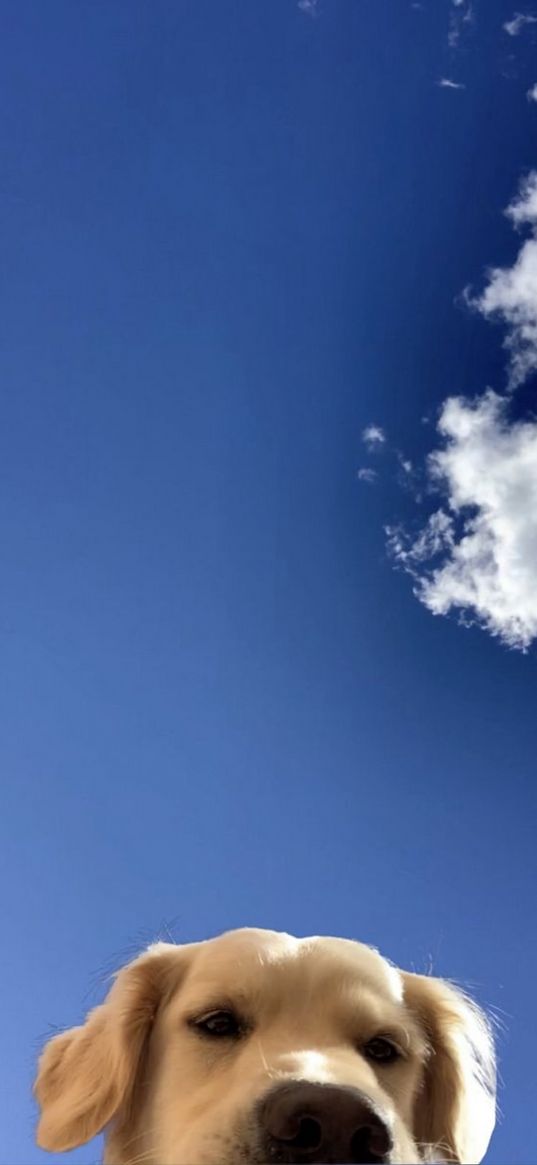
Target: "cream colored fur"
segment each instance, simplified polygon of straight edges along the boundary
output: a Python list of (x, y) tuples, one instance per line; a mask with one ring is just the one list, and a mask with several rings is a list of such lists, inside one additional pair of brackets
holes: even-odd
[[(239, 1160), (247, 1165), (263, 1162), (254, 1116), (256, 1103), (277, 1081), (298, 1079), (353, 1085), (368, 1096), (390, 1125), (395, 1139), (391, 1162), (421, 1162), (433, 1158), (475, 1165), (483, 1159), (494, 1125), (494, 1054), (489, 1025), (480, 1009), (446, 981), (398, 971), (371, 948), (346, 940), (326, 938), (299, 939), (269, 931), (245, 929), (190, 946), (155, 945), (119, 973), (104, 1003), (89, 1014), (84, 1024), (51, 1039), (42, 1053), (35, 1089), (41, 1112), (36, 1139), (43, 1149), (68, 1152), (106, 1129), (105, 1161), (111, 1165), (232, 1165)], [(216, 1006), (233, 1006), (248, 1014), (252, 1034), (235, 1045), (203, 1039), (188, 1021)], [(365, 1040), (394, 1032), (406, 1055), (394, 1065), (373, 1065), (360, 1053)]]

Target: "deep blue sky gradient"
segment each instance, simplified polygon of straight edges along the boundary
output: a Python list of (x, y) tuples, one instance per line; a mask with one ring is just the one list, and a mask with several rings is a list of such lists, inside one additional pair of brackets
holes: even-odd
[[(502, 213), (524, 169), (537, 164), (537, 110), (524, 95), (537, 76), (532, 30), (512, 41), (500, 30), (512, 4), (481, 0), (474, 29), (453, 53), (447, 47), (449, 0), (424, 0), (423, 10), (392, 0), (323, 0), (316, 20), (288, 0), (27, 1), (0, 4), (1, 281), (0, 576), (2, 813), (3, 1051), (0, 1064), (1, 1160), (18, 1165), (55, 1161), (33, 1147), (34, 1112), (30, 1091), (37, 1049), (53, 1027), (74, 1024), (102, 994), (102, 976), (168, 924), (179, 942), (245, 924), (369, 940), (400, 965), (455, 977), (501, 1013), (502, 1120), (487, 1159), (490, 1165), (535, 1163), (535, 754), (537, 730), (535, 656), (508, 652), (483, 633), (429, 615), (386, 559), (383, 524), (414, 514), (414, 503), (398, 488), (387, 453), (374, 489), (355, 480), (365, 456), (360, 431), (373, 420), (414, 460), (432, 448), (434, 413), (447, 394), (503, 387), (502, 333), (453, 304), (457, 294), (489, 264), (513, 261), (517, 243)], [(438, 89), (442, 74), (466, 83), (465, 91)], [(95, 1162), (95, 1144), (69, 1160)]]

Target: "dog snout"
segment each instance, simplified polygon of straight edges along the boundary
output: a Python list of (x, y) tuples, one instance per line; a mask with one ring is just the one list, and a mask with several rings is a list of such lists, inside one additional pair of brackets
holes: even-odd
[(390, 1131), (384, 1120), (378, 1115), (369, 1099), (355, 1088), (298, 1081), (277, 1086), (265, 1097), (260, 1107), (259, 1118), (269, 1160), (300, 1165), (322, 1162), (326, 1165), (357, 1165), (364, 1162), (379, 1165), (388, 1161), (393, 1144)]

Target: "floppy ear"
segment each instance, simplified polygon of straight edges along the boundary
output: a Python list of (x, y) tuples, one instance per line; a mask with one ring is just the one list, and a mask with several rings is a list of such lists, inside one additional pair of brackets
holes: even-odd
[(54, 1037), (46, 1046), (41, 1056), (34, 1091), (41, 1109), (36, 1141), (41, 1148), (53, 1151), (69, 1150), (84, 1144), (104, 1128), (121, 1107), (129, 1105), (137, 1073), (157, 1009), (166, 991), (176, 984), (185, 948), (175, 947), (171, 944), (156, 943), (145, 953), (119, 972), (105, 1002), (90, 1012), (84, 1024)]
[(423, 1086), (416, 1099), (414, 1127), (415, 1139), (421, 1144), (435, 1146), (444, 1160), (462, 1165), (479, 1165), (485, 1155), (495, 1123), (496, 1076), (494, 1047), (490, 1025), (484, 1013), (462, 992), (443, 980), (403, 972), (405, 1000), (417, 1016), (426, 1033), (429, 1049)]

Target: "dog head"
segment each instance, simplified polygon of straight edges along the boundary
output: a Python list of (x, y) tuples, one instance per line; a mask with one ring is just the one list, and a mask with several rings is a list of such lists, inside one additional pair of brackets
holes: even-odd
[(41, 1110), (37, 1143), (48, 1150), (70, 1150), (107, 1129), (106, 1160), (118, 1165), (233, 1165), (257, 1165), (263, 1162), (421, 1162), (434, 1152), (437, 1160), (475, 1164), (482, 1160), (495, 1122), (494, 1052), (489, 1026), (482, 1012), (463, 994), (445, 981), (398, 971), (370, 947), (343, 939), (300, 938), (247, 928), (203, 943), (181, 946), (157, 944), (119, 972), (105, 1002), (89, 1014), (85, 1023), (52, 1039), (42, 1053), (35, 1090)]

